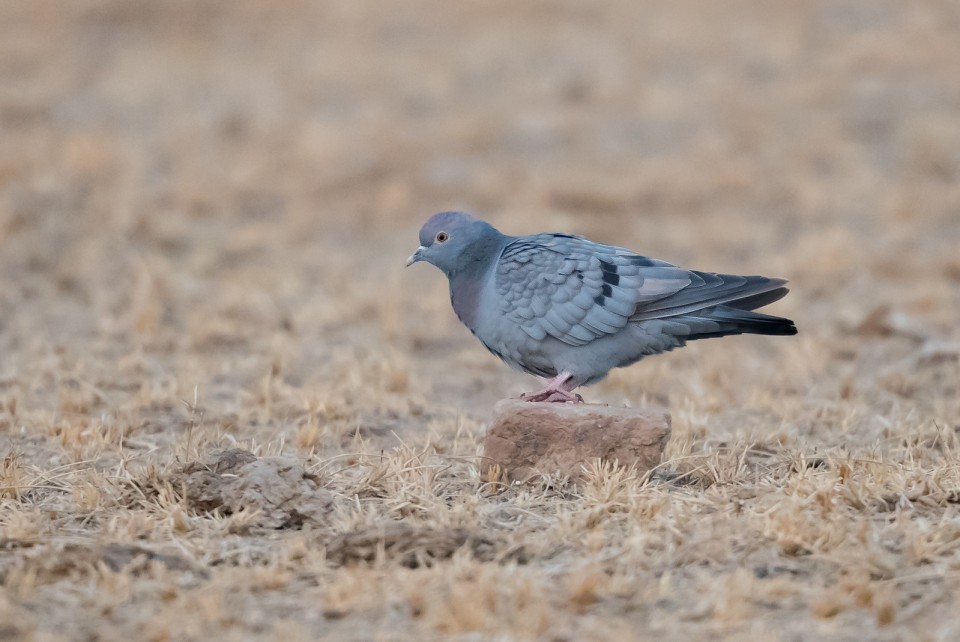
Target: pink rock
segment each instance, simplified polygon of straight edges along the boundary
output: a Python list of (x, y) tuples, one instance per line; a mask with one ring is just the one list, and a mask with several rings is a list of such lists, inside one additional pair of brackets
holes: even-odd
[(635, 466), (641, 474), (659, 465), (665, 447), (671, 436), (671, 416), (663, 409), (618, 408), (596, 404), (537, 403), (507, 398), (497, 403), (494, 412), (494, 421), (485, 438), (483, 456), (480, 463), (481, 473), (486, 481), (525, 481), (538, 474), (566, 475), (574, 479), (583, 479), (583, 467), (589, 467), (597, 458), (624, 466)]

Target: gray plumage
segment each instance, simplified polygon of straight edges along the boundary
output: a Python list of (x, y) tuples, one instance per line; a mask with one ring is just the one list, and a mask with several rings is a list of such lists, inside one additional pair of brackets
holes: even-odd
[(420, 229), (420, 247), (407, 264), (426, 260), (439, 268), (448, 276), (452, 303), (459, 318), (490, 351), (512, 367), (544, 378), (570, 372), (569, 389), (601, 380), (612, 368), (627, 366), (645, 357), (682, 346), (689, 340), (746, 333), (778, 335), (797, 334), (792, 321), (751, 311), (782, 298), (788, 291), (784, 280), (755, 276), (737, 276), (688, 270), (617, 247), (595, 243), (578, 236), (548, 233), (519, 237), (505, 236), (488, 224), (463, 213), (445, 212), (434, 216)]

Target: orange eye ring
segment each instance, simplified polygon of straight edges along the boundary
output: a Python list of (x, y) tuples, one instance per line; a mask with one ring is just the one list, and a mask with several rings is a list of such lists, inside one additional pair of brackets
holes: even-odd
[(436, 234), (435, 241), (439, 243), (444, 243), (449, 239), (449, 235), (443, 231), (441, 231)]

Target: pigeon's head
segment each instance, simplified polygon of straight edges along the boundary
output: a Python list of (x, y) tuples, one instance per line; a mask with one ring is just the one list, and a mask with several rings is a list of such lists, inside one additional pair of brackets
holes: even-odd
[(431, 217), (422, 227), (419, 234), (420, 247), (407, 259), (407, 266), (422, 261), (432, 264), (449, 276), (461, 271), (465, 268), (489, 260), (502, 239), (506, 238), (490, 225), (467, 214), (459, 212), (441, 212)]

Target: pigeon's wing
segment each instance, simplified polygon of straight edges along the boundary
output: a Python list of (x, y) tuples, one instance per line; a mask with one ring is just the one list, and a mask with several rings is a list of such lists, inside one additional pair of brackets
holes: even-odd
[(540, 340), (550, 336), (571, 345), (582, 345), (607, 334), (613, 334), (625, 327), (641, 304), (657, 301), (681, 290), (691, 282), (681, 271), (667, 263), (639, 256), (623, 248), (593, 243), (583, 238), (560, 234), (541, 234), (516, 239), (503, 250), (496, 269), (495, 283), (503, 306), (502, 312), (506, 318), (517, 324), (533, 339)]
[(582, 345), (608, 334), (614, 334), (631, 322), (675, 316), (725, 303), (748, 310), (770, 302), (786, 294), (783, 280), (718, 274), (685, 270), (666, 262), (641, 256), (624, 248), (594, 243), (584, 238), (562, 234), (540, 234), (516, 239), (504, 248), (496, 267), (495, 284), (501, 300), (503, 316), (519, 325), (527, 335), (538, 341), (550, 336), (571, 345)]

